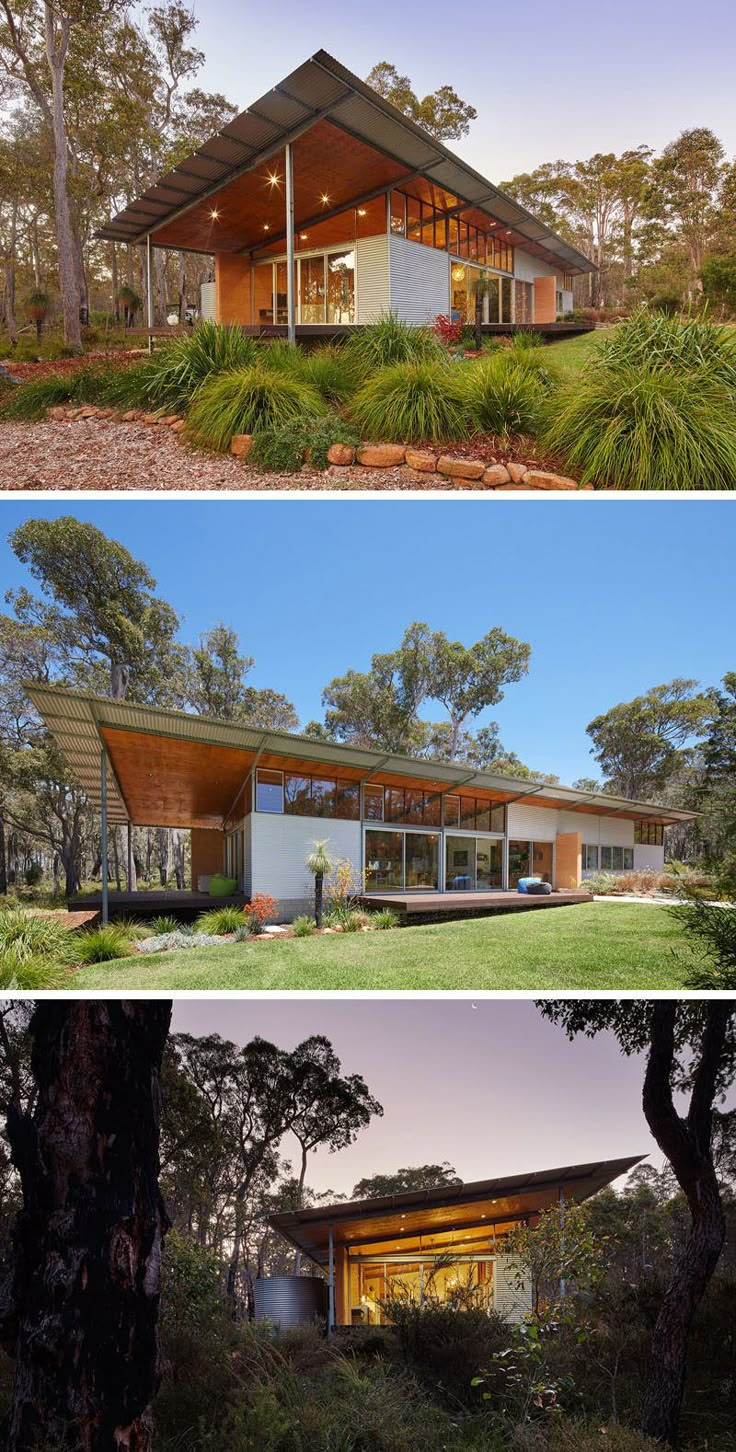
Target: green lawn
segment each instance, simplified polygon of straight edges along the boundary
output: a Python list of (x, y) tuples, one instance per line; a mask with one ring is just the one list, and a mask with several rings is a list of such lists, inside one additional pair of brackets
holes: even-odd
[(545, 357), (556, 364), (565, 375), (574, 376), (590, 359), (598, 349), (603, 339), (610, 336), (612, 328), (600, 329), (550, 344), (545, 347)]
[(678, 927), (664, 907), (645, 904), (594, 903), (466, 921), (378, 932), (254, 942), (121, 960), (85, 968), (70, 975), (70, 989), (223, 990), (259, 990), (410, 989), (414, 990), (549, 989), (673, 989), (683, 987), (691, 958)]

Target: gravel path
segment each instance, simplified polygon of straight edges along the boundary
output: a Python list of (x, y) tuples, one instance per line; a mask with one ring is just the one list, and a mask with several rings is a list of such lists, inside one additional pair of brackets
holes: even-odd
[(6, 490), (194, 490), (226, 489), (248, 491), (298, 489), (316, 491), (339, 488), (421, 492), (423, 487), (394, 469), (371, 472), (363, 468), (341, 470), (340, 478), (310, 471), (292, 475), (257, 474), (236, 459), (196, 451), (181, 442), (166, 429), (112, 420), (90, 419), (71, 422), (49, 420), (37, 423), (0, 423), (0, 487)]

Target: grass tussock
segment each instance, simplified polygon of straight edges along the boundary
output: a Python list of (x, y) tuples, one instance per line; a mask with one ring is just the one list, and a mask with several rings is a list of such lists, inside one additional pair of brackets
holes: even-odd
[(152, 406), (172, 412), (184, 412), (200, 387), (215, 375), (252, 366), (259, 357), (259, 343), (236, 327), (206, 320), (199, 323), (191, 334), (172, 338), (151, 360), (148, 381), (149, 400)]
[(710, 369), (677, 370), (629, 362), (595, 367), (557, 396), (550, 405), (542, 437), (547, 447), (564, 455), (569, 468), (584, 482), (625, 489), (724, 489), (736, 487), (736, 398)]
[(131, 941), (125, 928), (115, 923), (105, 925), (90, 929), (80, 934), (76, 942), (75, 958), (77, 963), (86, 965), (111, 961), (124, 958), (131, 953)]
[(468, 424), (464, 402), (464, 392), (457, 370), (435, 361), (404, 361), (382, 368), (364, 383), (351, 404), (351, 417), (359, 432), (367, 438), (412, 443), (454, 441), (467, 437)]
[(224, 936), (234, 934), (244, 925), (244, 914), (241, 908), (231, 905), (212, 909), (200, 914), (195, 925), (195, 931), (216, 936)]
[(447, 363), (447, 353), (430, 328), (411, 325), (400, 320), (394, 314), (386, 314), (360, 331), (350, 335), (344, 346), (345, 364), (355, 377), (365, 378), (379, 369), (399, 363), (439, 362)]
[[(479, 433), (486, 433), (501, 437), (533, 433), (539, 424), (548, 387), (548, 381), (536, 367), (530, 366), (510, 349), (490, 356), (463, 371), (463, 397), (473, 429)], [(538, 349), (526, 349), (527, 356), (536, 357)]]
[(195, 397), (188, 415), (188, 431), (197, 443), (218, 451), (227, 451), (234, 434), (257, 434), (267, 429), (277, 429), (306, 418), (316, 418), (326, 413), (326, 405), (314, 387), (302, 380), (280, 372), (267, 372), (260, 365), (215, 376), (202, 386)]

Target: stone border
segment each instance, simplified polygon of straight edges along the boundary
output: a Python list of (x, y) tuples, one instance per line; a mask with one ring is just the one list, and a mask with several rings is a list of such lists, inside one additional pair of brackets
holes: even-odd
[[(592, 491), (596, 486), (516, 461), (489, 464), (482, 460), (445, 455), (429, 449), (393, 443), (366, 443), (356, 447), (336, 442), (328, 450), (328, 476), (345, 479), (347, 470), (362, 467), (372, 471), (387, 469), (397, 470), (406, 477), (429, 488), (435, 485), (446, 486), (448, 480), (458, 489), (505, 491)], [(185, 419), (175, 414), (163, 416), (141, 409), (130, 409), (121, 414), (117, 409), (85, 404), (53, 406), (48, 411), (48, 419), (70, 421), (99, 418), (131, 422), (180, 434), (186, 427)], [(253, 435), (236, 433), (231, 442), (231, 454), (247, 463), (253, 448)]]
[[(446, 485), (449, 479), (456, 488), (502, 491), (548, 490), (553, 491), (592, 491), (594, 484), (581, 484), (573, 479), (518, 462), (488, 464), (482, 460), (444, 455), (428, 449), (389, 443), (360, 445), (356, 448), (343, 443), (335, 443), (327, 451), (328, 474), (338, 479), (348, 469), (362, 466), (369, 470), (396, 469), (410, 479), (430, 487), (434, 484)], [(233, 436), (231, 454), (247, 460), (253, 448), (253, 436), (245, 434)]]

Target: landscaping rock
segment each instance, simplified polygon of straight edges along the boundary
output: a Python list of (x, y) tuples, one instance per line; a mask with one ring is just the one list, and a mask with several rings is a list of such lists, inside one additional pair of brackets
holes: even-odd
[(485, 472), (486, 466), (482, 461), (443, 456), (438, 459), (437, 471), (451, 478), (456, 478), (468, 480), (480, 480)]
[(180, 421), (179, 415), (173, 414), (164, 417), (161, 422), (168, 427), (172, 427)]
[(429, 472), (434, 473), (437, 468), (437, 455), (429, 451), (410, 448), (407, 448), (405, 452), (405, 461), (407, 466), (416, 471)]
[(246, 459), (250, 456), (253, 446), (253, 436), (246, 434), (235, 434), (231, 441), (231, 454), (242, 459)]
[(526, 465), (517, 463), (510, 460), (506, 466), (510, 479), (513, 483), (517, 484), (521, 482), (526, 472)]
[(141, 411), (136, 409), (132, 409), (123, 413), (122, 418), (122, 422), (130, 422), (137, 421), (141, 415)]
[(534, 469), (528, 469), (523, 476), (523, 483), (528, 488), (548, 490), (579, 490), (580, 486), (578, 482), (568, 477), (558, 475), (550, 472)]
[(176, 422), (171, 425), (171, 431), (177, 434), (182, 433), (186, 426), (186, 421), (179, 417)]
[(343, 443), (335, 443), (329, 447), (327, 454), (327, 459), (329, 463), (337, 466), (351, 466), (355, 460), (355, 449), (350, 445)]
[(98, 408), (92, 405), (83, 405), (76, 413), (76, 417), (80, 419), (84, 419), (97, 417), (100, 414)]
[(428, 488), (439, 485), (447, 488), (447, 477), (434, 472), (430, 473), (407, 464), (400, 466), (399, 471), (400, 475), (414, 482), (419, 483)]
[(482, 481), (486, 487), (494, 487), (509, 482), (511, 476), (507, 467), (502, 464), (495, 464), (485, 470)]
[(47, 418), (57, 421), (66, 420), (68, 416), (67, 410), (65, 406), (54, 406), (47, 411)]
[(357, 449), (357, 460), (362, 465), (373, 468), (385, 468), (396, 467), (405, 461), (406, 451), (405, 446), (393, 444), (379, 444), (375, 445), (365, 445)]
[(158, 427), (160, 420), (155, 414), (145, 413), (139, 414), (139, 421), (143, 424), (150, 427)]

